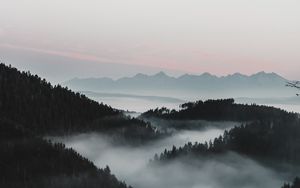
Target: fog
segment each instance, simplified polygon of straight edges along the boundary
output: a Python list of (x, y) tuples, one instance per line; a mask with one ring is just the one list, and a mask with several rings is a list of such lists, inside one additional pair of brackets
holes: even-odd
[[(158, 107), (166, 107), (170, 109), (174, 109), (178, 110), (180, 104), (184, 103), (188, 101), (180, 98), (175, 102), (174, 98), (162, 97), (158, 97), (157, 95), (155, 101), (153, 98), (145, 96), (138, 98), (133, 96), (131, 97), (120, 97), (116, 96), (112, 97), (104, 96), (96, 96), (86, 92), (85, 93), (88, 97), (96, 101), (106, 103), (104, 104), (109, 104), (113, 107), (119, 109), (137, 112), (144, 112), (150, 109), (154, 109)], [(245, 103), (249, 104), (254, 103), (262, 105), (273, 106), (291, 112), (295, 112), (300, 113), (300, 106), (297, 98), (294, 99), (293, 104), (289, 101), (285, 101), (283, 100), (277, 103), (268, 103), (268, 101), (260, 100), (253, 98), (248, 98), (247, 100), (240, 98), (235, 99), (237, 103)], [(190, 101), (202, 100), (206, 100), (208, 98), (201, 98), (201, 97), (196, 99), (196, 98)], [(223, 96), (219, 98), (224, 98)]]
[(109, 136), (95, 133), (72, 136), (60, 138), (52, 138), (54, 141), (61, 142), (74, 149), (84, 156), (94, 162), (97, 167), (102, 168), (108, 165), (113, 173), (121, 180), (134, 187), (139, 188), (164, 188), (168, 187), (183, 188), (220, 188), (218, 187), (238, 188), (245, 187), (243, 188), (259, 187), (263, 188), (270, 187), (280, 187), (285, 179), (285, 175), (277, 173), (263, 166), (252, 160), (234, 153), (229, 153), (214, 158), (206, 159), (189, 160), (179, 159), (165, 165), (150, 165), (148, 160), (153, 159), (155, 153), (160, 154), (165, 148), (170, 150), (173, 145), (178, 146), (182, 146), (188, 142), (204, 142), (223, 134), (224, 129), (212, 128), (197, 130), (179, 131), (164, 139), (153, 142), (145, 145), (132, 147), (127, 145), (114, 144)]
[[(54, 138), (55, 141), (61, 142), (74, 149), (94, 162), (99, 167), (104, 167), (107, 165), (109, 165), (113, 172), (123, 179), (127, 179), (130, 173), (133, 175), (147, 166), (149, 160), (153, 158), (155, 153), (161, 153), (165, 149), (170, 149), (173, 145), (177, 146), (181, 146), (188, 142), (203, 142), (212, 139), (217, 136), (223, 133), (223, 130), (219, 129), (208, 129), (204, 131), (183, 131), (176, 133), (171, 136), (161, 140), (153, 142), (153, 143), (136, 147), (131, 147), (127, 145), (126, 146), (112, 143), (114, 142), (109, 136), (95, 133), (87, 134), (82, 134), (74, 136), (59, 138)], [(134, 166), (132, 162), (132, 161), (134, 161)]]
[(112, 97), (100, 97), (102, 98), (86, 95), (90, 98), (97, 101), (102, 102), (106, 104), (110, 104), (113, 107), (119, 109), (132, 111), (139, 112), (144, 112), (150, 109), (153, 109), (159, 107), (166, 107), (172, 109), (179, 109), (179, 105), (184, 102), (171, 102), (163, 100), (159, 101), (152, 100), (148, 99), (130, 98)]
[[(194, 130), (194, 131), (190, 131), (190, 134), (196, 133), (195, 132), (195, 130), (201, 131), (200, 130), (204, 131), (202, 133), (208, 132), (214, 128), (221, 129), (219, 130), (224, 130), (230, 128), (234, 126), (238, 126), (246, 122), (223, 121), (217, 121), (197, 120), (173, 120), (158, 118), (140, 118), (146, 122), (150, 122), (152, 126), (163, 132), (172, 132), (182, 130)], [(134, 117), (137, 115), (134, 113), (129, 113), (129, 115)]]
[[(117, 178), (136, 188), (164, 188), (168, 187), (179, 188), (266, 188), (281, 187), (285, 181), (290, 181), (293, 177), (289, 174), (285, 174), (278, 170), (271, 169), (253, 160), (235, 153), (229, 153), (212, 158), (190, 159), (178, 159), (163, 165), (150, 165), (149, 160), (153, 158), (156, 153), (159, 154), (166, 149), (170, 150), (174, 144), (177, 147), (182, 146), (188, 142), (198, 142), (202, 143), (210, 140), (223, 134), (224, 130), (242, 124), (237, 122), (212, 122), (200, 120), (188, 121), (170, 121), (158, 119), (148, 119), (152, 125), (161, 130), (173, 132), (169, 137), (140, 146), (130, 146), (127, 144), (117, 144), (107, 135), (94, 133), (58, 138), (53, 138), (53, 140), (64, 143), (67, 147), (71, 147), (90, 160), (99, 168), (103, 168), (108, 165)], [(111, 98), (105, 97), (106, 102), (114, 107), (137, 112), (142, 112), (152, 108), (165, 106), (169, 108), (173, 108), (178, 109), (179, 104), (177, 103), (150, 100), (146, 99), (124, 98)], [(293, 105), (275, 104), (274, 106), (284, 109), (288, 111), (300, 112), (300, 105)], [(136, 117), (141, 113), (128, 113), (128, 115)]]

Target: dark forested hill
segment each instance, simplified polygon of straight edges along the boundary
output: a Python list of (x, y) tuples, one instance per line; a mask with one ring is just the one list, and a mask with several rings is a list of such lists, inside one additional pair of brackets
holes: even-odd
[(158, 160), (165, 161), (175, 158), (192, 156), (197, 158), (201, 156), (212, 155), (229, 152), (236, 152), (257, 159), (267, 161), (274, 161), (282, 163), (295, 164), (300, 165), (300, 123), (299, 114), (291, 113), (271, 107), (252, 105), (245, 105), (235, 104), (232, 99), (225, 100), (210, 100), (204, 102), (200, 101), (193, 103), (187, 103), (182, 105), (183, 109), (178, 111), (165, 109), (150, 110), (141, 116), (147, 117), (157, 117), (169, 119), (197, 119), (220, 120), (231, 120), (246, 121), (243, 125), (235, 127), (228, 131), (225, 131), (224, 135), (219, 137), (208, 143), (189, 143), (182, 147), (178, 148), (174, 147), (169, 151), (165, 150), (161, 155), (154, 157)]
[(257, 120), (280, 119), (292, 119), (298, 116), (294, 113), (289, 113), (283, 110), (277, 108), (252, 104), (251, 105), (245, 104), (238, 104), (234, 103), (234, 99), (221, 99), (217, 100), (213, 100), (190, 102), (182, 104), (180, 110), (172, 110), (165, 108), (150, 110), (140, 115), (143, 118), (157, 118), (177, 120), (197, 120), (224, 121), (248, 121)]
[(87, 98), (83, 95), (78, 94), (60, 86), (53, 86), (45, 80), (43, 80), (36, 75), (32, 75), (28, 72), (19, 72), (17, 69), (9, 67), (1, 63), (0, 68), (0, 116), (19, 122), (32, 130), (39, 132), (48, 132), (57, 129), (71, 130), (75, 129), (79, 126), (83, 126), (97, 119), (107, 116), (119, 115), (118, 111), (106, 105), (95, 102)]
[(102, 169), (96, 168), (93, 163), (81, 156), (72, 149), (68, 149), (62, 144), (58, 143), (54, 144), (50, 142), (34, 136), (30, 130), (26, 130), (22, 125), (6, 120), (0, 119), (0, 186), (4, 188), (55, 188), (87, 188), (85, 187), (94, 188), (104, 187), (111, 188), (126, 188), (127, 186), (123, 183), (118, 181), (110, 172), (109, 167)]
[[(142, 121), (130, 118), (123, 115), (121, 111), (112, 108), (104, 104), (93, 101), (82, 95), (60, 86), (53, 86), (45, 80), (40, 78), (36, 75), (32, 75), (28, 72), (21, 72), (16, 69), (4, 64), (0, 64), (0, 116), (18, 123), (22, 124), (25, 128), (29, 129), (38, 135), (55, 134), (67, 134), (77, 132), (96, 131), (116, 133), (121, 133), (129, 138), (146, 139), (156, 137), (157, 133), (150, 125)], [(120, 129), (123, 131), (116, 131)]]
[(182, 147), (178, 148), (174, 147), (171, 151), (166, 151), (159, 156), (159, 159), (163, 161), (167, 161), (174, 158), (181, 157), (187, 157), (191, 156), (195, 157), (200, 156), (211, 155), (233, 151), (253, 158), (300, 165), (300, 121), (298, 120), (283, 121), (279, 120), (269, 121), (256, 121), (248, 124), (233, 128), (229, 131), (225, 131), (224, 135), (219, 137), (208, 143), (189, 143)]
[[(283, 172), (289, 172), (293, 176), (297, 176), (300, 165), (300, 123), (299, 114), (291, 113), (275, 108), (255, 105), (244, 105), (234, 104), (233, 100), (230, 99), (226, 100), (220, 100), (190, 103), (183, 104), (181, 110), (177, 111), (171, 111), (164, 108), (149, 111), (142, 115), (145, 117), (157, 117), (169, 120), (177, 119), (181, 120), (194, 119), (221, 120), (231, 120), (246, 121), (241, 125), (233, 128), (227, 131), (225, 131), (223, 135), (218, 137), (211, 141), (203, 143), (188, 143), (180, 147), (174, 147), (171, 149), (155, 155), (153, 164), (163, 165), (175, 160), (181, 159), (180, 161), (194, 164), (194, 160), (205, 163), (205, 159), (209, 160), (215, 157), (222, 156), (232, 152), (248, 157), (268, 166)], [(299, 182), (294, 185), (285, 184), (284, 188), (297, 187)]]
[(46, 135), (78, 133), (90, 131), (98, 131), (112, 135), (116, 134), (136, 143), (157, 137), (158, 133), (148, 124), (142, 121), (124, 116), (121, 112), (106, 105), (95, 102), (82, 95), (73, 92), (66, 88), (59, 86), (53, 86), (49, 83), (36, 75), (32, 75), (28, 72), (21, 72), (16, 69), (0, 63), (0, 173), (0, 187), (11, 188), (36, 188), (40, 187), (53, 188), (65, 188), (69, 187), (76, 188), (94, 187), (117, 188), (127, 188), (125, 184), (120, 182), (111, 174), (108, 167), (102, 170), (95, 167), (94, 164), (81, 156), (72, 149), (68, 149), (62, 144), (57, 143), (55, 144), (41, 138)]

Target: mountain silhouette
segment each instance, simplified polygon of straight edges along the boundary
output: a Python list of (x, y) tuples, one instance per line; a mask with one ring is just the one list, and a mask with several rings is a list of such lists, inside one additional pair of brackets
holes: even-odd
[(285, 86), (287, 79), (275, 73), (267, 73), (263, 71), (250, 75), (244, 75), (240, 73), (236, 73), (225, 76), (216, 76), (206, 72), (202, 74), (198, 75), (185, 74), (181, 76), (177, 77), (168, 76), (167, 74), (161, 71), (156, 74), (150, 75), (139, 73), (131, 77), (125, 77), (115, 80), (107, 77), (99, 78), (75, 78), (62, 83), (66, 86), (74, 90), (81, 91), (111, 92), (116, 93), (139, 94), (147, 93), (149, 95), (156, 95), (174, 97), (187, 99), (193, 98), (228, 97), (285, 97), (294, 95), (293, 91)]

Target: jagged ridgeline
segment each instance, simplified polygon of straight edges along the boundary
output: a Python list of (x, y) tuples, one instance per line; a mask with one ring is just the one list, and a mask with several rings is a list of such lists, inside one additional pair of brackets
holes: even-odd
[(181, 157), (191, 157), (196, 158), (202, 156), (212, 156), (229, 152), (234, 152), (245, 155), (255, 159), (266, 161), (273, 161), (300, 165), (300, 125), (299, 114), (291, 113), (272, 107), (252, 105), (235, 104), (232, 98), (224, 100), (209, 100), (204, 102), (200, 101), (187, 103), (182, 105), (182, 109), (178, 111), (174, 110), (162, 109), (151, 110), (143, 114), (142, 117), (156, 117), (170, 119), (184, 119), (182, 120), (193, 119), (220, 120), (246, 121), (246, 123), (224, 132), (224, 135), (219, 137), (208, 143), (190, 143), (178, 148), (174, 147), (169, 151), (165, 150), (162, 154), (154, 156), (156, 160), (166, 161)]
[(143, 140), (150, 139), (156, 137), (158, 133), (154, 131), (150, 125), (142, 121), (124, 116), (121, 111), (114, 109), (107, 105), (90, 100), (85, 96), (62, 87), (59, 85), (53, 86), (44, 79), (42, 79), (36, 75), (32, 75), (28, 72), (21, 72), (16, 69), (4, 64), (0, 64), (0, 116), (21, 124), (26, 128), (39, 135), (60, 134), (67, 134), (79, 132), (96, 131), (113, 133), (117, 133), (128, 138)]

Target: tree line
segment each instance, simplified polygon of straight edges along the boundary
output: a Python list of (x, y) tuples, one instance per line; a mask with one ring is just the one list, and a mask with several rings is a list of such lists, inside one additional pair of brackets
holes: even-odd
[(247, 121), (258, 120), (283, 119), (289, 119), (298, 116), (294, 113), (289, 113), (283, 110), (276, 108), (267, 106), (252, 104), (251, 105), (245, 104), (236, 104), (233, 99), (220, 99), (216, 100), (211, 100), (191, 102), (185, 103), (181, 105), (179, 110), (171, 110), (164, 107), (149, 110), (141, 115), (141, 118), (157, 118), (177, 120), (197, 120), (222, 121)]
[(0, 171), (0, 187), (13, 188), (36, 188), (41, 187), (50, 188), (80, 188), (87, 187), (128, 188), (126, 184), (117, 180), (115, 176), (111, 174), (109, 167), (103, 169), (99, 169), (90, 161), (71, 149), (66, 148), (62, 143), (53, 143), (42, 138), (46, 135), (61, 135), (85, 132), (94, 131), (110, 134), (118, 140), (122, 137), (126, 140), (132, 140), (132, 143), (141, 143), (161, 136), (158, 132), (153, 129), (150, 124), (143, 121), (125, 116), (122, 112), (107, 105), (90, 100), (85, 96), (71, 91), (67, 88), (64, 88), (59, 85), (53, 86), (47, 81), (27, 72), (21, 72), (10, 66), (4, 64), (0, 64)]
[(117, 110), (105, 104), (96, 102), (79, 93), (76, 93), (59, 85), (53, 86), (45, 80), (35, 75), (30, 74), (30, 72), (21, 72), (10, 66), (4, 64), (0, 64), (0, 116), (21, 124), (26, 128), (31, 130), (37, 135), (60, 135), (93, 131), (98, 131), (103, 132), (111, 130), (110, 133), (116, 133), (129, 139), (137, 139), (138, 141), (144, 138), (144, 140), (161, 136), (149, 123), (125, 116), (120, 110)]
[[(191, 159), (197, 159), (201, 160), (205, 157), (209, 158), (220, 154), (224, 154), (228, 152), (233, 152), (244, 155), (262, 162), (268, 161), (268, 164), (289, 164), (296, 167), (300, 165), (300, 123), (299, 114), (286, 112), (286, 111), (270, 107), (254, 105), (246, 105), (234, 104), (233, 98), (224, 100), (211, 100), (203, 102), (187, 103), (183, 104), (181, 110), (177, 111), (174, 110), (170, 111), (163, 108), (146, 112), (146, 116), (151, 117), (155, 116), (160, 118), (169, 119), (197, 119), (220, 120), (242, 120), (246, 122), (229, 130), (224, 131), (224, 134), (208, 142), (200, 143), (188, 143), (178, 148), (174, 146), (169, 150), (165, 149), (161, 154), (155, 154), (152, 164), (158, 164), (162, 165), (178, 158), (186, 158), (188, 162)], [(285, 184), (283, 188), (295, 188), (299, 186), (299, 179), (296, 178), (293, 184)]]
[(169, 151), (166, 150), (155, 158), (161, 161), (167, 161), (178, 157), (187, 156), (191, 156), (195, 157), (205, 155), (224, 153), (229, 151), (233, 151), (254, 158), (272, 160), (279, 162), (283, 162), (300, 165), (300, 119), (292, 119), (289, 121), (276, 120), (270, 121), (257, 121), (234, 127), (228, 131), (226, 130), (222, 136), (220, 136), (209, 142), (201, 143), (188, 143), (181, 147), (177, 148), (175, 146)]

